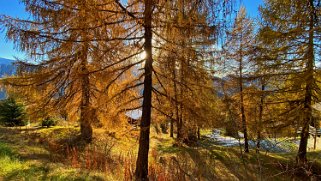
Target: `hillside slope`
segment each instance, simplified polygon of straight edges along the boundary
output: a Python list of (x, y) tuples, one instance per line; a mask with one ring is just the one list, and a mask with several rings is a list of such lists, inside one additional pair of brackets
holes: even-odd
[[(0, 57), (0, 78), (4, 77), (5, 76), (14, 75), (16, 73), (16, 69), (14, 65), (13, 66), (14, 60), (3, 58)], [(0, 99), (4, 99), (6, 95), (5, 90), (0, 90)]]

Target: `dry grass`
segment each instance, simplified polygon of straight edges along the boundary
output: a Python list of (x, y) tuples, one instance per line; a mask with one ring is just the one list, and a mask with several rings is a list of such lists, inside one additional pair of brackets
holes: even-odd
[[(70, 127), (53, 127), (55, 128), (43, 129), (42, 128), (24, 129), (0, 128), (0, 132), (5, 133), (0, 136), (0, 141), (4, 150), (11, 150), (4, 156), (0, 154), (0, 162), (6, 165), (6, 171), (0, 171), (0, 179), (9, 180), (23, 180), (27, 178), (33, 180), (132, 180), (135, 166), (138, 142), (137, 143), (138, 133), (137, 129), (129, 132), (126, 130), (112, 130), (106, 131), (102, 129), (95, 130), (95, 137), (93, 143), (87, 145), (76, 139), (80, 128)], [(242, 154), (239, 147), (228, 148), (215, 145), (210, 139), (204, 139), (200, 141), (196, 147), (180, 146), (174, 146), (175, 141), (166, 135), (158, 135), (152, 130), (151, 139), (149, 176), (151, 180), (164, 181), (207, 180), (298, 180), (307, 179), (295, 176), (295, 171), (294, 162), (295, 153), (280, 154), (272, 153), (263, 153), (257, 154), (252, 149), (250, 154)], [(318, 151), (309, 153), (309, 160), (314, 162), (313, 166), (305, 170), (310, 176), (320, 174), (318, 165), (321, 165), (321, 152)]]

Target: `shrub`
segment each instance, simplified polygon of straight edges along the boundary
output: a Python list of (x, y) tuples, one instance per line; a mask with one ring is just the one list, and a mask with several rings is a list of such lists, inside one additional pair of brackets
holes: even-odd
[(5, 126), (12, 126), (10, 127), (17, 126), (22, 126), (26, 125), (25, 116), (24, 106), (23, 105), (16, 102), (14, 98), (10, 98), (10, 97), (6, 99), (1, 101), (0, 102), (0, 123)]
[(56, 125), (56, 121), (51, 118), (47, 117), (49, 118), (44, 119), (42, 122), (42, 127), (45, 127), (50, 128), (48, 127), (55, 126)]

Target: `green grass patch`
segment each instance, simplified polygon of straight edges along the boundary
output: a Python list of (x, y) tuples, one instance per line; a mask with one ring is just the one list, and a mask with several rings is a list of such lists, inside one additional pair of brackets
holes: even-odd
[(181, 148), (172, 146), (173, 145), (158, 145), (157, 148), (157, 150), (163, 153), (177, 153), (181, 151)]
[(20, 158), (19, 154), (12, 149), (8, 144), (1, 142), (0, 143), (0, 180), (23, 180), (27, 181), (40, 180), (48, 180), (59, 181), (63, 180), (68, 181), (77, 180), (81, 181), (94, 180), (104, 180), (102, 176), (91, 172), (83, 172), (82, 170), (73, 168), (66, 167), (66, 166), (61, 164), (53, 163), (40, 162), (36, 164), (31, 160), (25, 160)]
[(13, 152), (5, 143), (1, 142), (0, 143), (0, 157), (6, 157), (4, 156), (10, 157), (14, 157), (15, 155)]
[[(62, 140), (79, 134), (79, 128), (58, 126), (50, 128), (35, 128), (28, 130), (2, 128), (2, 132), (7, 133), (0, 136), (0, 180), (100, 180), (124, 180), (125, 175), (124, 172), (125, 168), (133, 171), (135, 160), (137, 153), (138, 141), (137, 137), (138, 131), (132, 131), (128, 134), (118, 133), (111, 135), (103, 129), (95, 129), (94, 138), (93, 142), (89, 147), (103, 153), (105, 147), (111, 146), (110, 158), (105, 171), (99, 169), (85, 168), (84, 165), (70, 164), (68, 160), (56, 160), (48, 148), (48, 143)], [(157, 134), (153, 131), (151, 135), (150, 153), (149, 151), (151, 171), (158, 175), (166, 175), (169, 179), (184, 178), (197, 178), (200, 180), (258, 180), (259, 178), (263, 180), (287, 180), (291, 179), (291, 173), (285, 171), (293, 168), (295, 161), (296, 151), (292, 151), (288, 153), (274, 153), (263, 151), (257, 154), (253, 148), (248, 154), (243, 153), (243, 147), (225, 147), (221, 145), (217, 145), (214, 140), (204, 136), (192, 147), (183, 144), (179, 146), (176, 141), (167, 134)], [(308, 160), (321, 165), (321, 151), (308, 152)], [(294, 148), (293, 142), (283, 139), (277, 139), (283, 147)], [(81, 156), (87, 152), (80, 153)]]
[(213, 130), (211, 129), (200, 129), (200, 135), (209, 135), (213, 133)]
[(24, 168), (24, 164), (20, 161), (16, 153), (15, 153), (4, 143), (0, 142), (0, 166), (1, 164), (0, 171), (0, 176), (3, 176), (15, 170), (18, 170)]
[(45, 128), (41, 128), (37, 130), (37, 134), (38, 132), (41, 136), (42, 137), (49, 137), (57, 139), (66, 138), (70, 137), (71, 135), (75, 135), (79, 134), (79, 128), (74, 127), (70, 127), (54, 126), (56, 127)]

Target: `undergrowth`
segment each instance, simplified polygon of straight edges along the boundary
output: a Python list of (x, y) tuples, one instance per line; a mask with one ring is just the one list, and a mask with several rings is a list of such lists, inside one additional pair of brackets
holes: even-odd
[[(92, 144), (84, 144), (77, 138), (78, 128), (68, 127), (69, 128), (57, 127), (58, 128), (40, 129), (31, 131), (0, 128), (2, 132), (8, 133), (9, 136), (0, 136), (0, 179), (7, 180), (126, 180), (128, 181), (133, 180), (137, 151), (137, 139), (134, 132), (127, 135), (116, 133), (97, 131)], [(256, 153), (254, 149), (248, 154), (244, 154), (239, 147), (225, 147), (214, 144), (211, 140), (204, 137), (193, 147), (176, 144), (174, 140), (166, 135), (158, 135), (152, 132), (151, 141), (151, 146), (149, 158), (149, 180), (162, 181), (209, 180), (304, 180), (314, 178), (319, 179), (321, 160), (321, 151), (309, 152), (308, 157), (312, 162), (309, 168), (304, 170), (307, 177), (300, 177), (296, 175), (295, 160), (295, 152), (289, 153), (272, 153), (264, 152)]]

